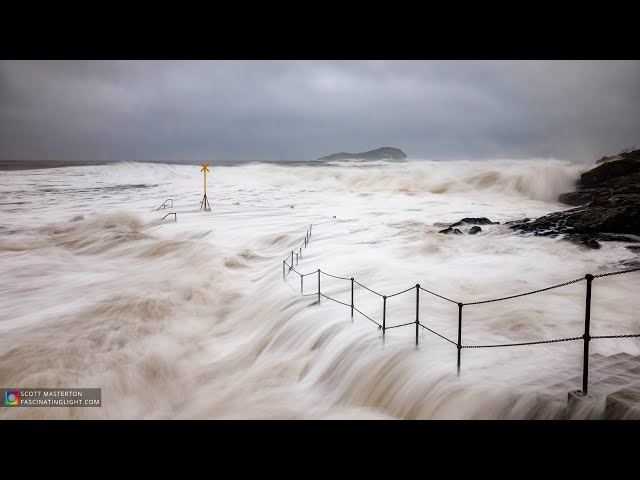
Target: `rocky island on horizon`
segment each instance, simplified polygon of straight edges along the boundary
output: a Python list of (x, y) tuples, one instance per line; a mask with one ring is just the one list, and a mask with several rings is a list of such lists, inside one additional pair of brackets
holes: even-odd
[(320, 161), (327, 160), (349, 160), (353, 159), (364, 160), (390, 160), (397, 161), (406, 159), (407, 155), (400, 149), (393, 147), (381, 147), (381, 148), (359, 153), (350, 153), (342, 152), (333, 154), (316, 159)]

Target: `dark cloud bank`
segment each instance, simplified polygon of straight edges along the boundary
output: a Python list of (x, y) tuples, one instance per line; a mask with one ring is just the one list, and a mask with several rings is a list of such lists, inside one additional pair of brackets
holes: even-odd
[(436, 159), (554, 157), (588, 161), (640, 142), (640, 62), (634, 61), (0, 61), (0, 160), (124, 160), (197, 161), (201, 159), (234, 160), (306, 160), (341, 151), (363, 151), (385, 145), (401, 147), (411, 158)]

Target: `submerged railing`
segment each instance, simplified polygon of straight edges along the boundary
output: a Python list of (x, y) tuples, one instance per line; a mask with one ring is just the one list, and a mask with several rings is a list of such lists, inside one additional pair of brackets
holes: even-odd
[[(371, 289), (357, 281), (352, 277), (346, 277), (330, 274), (319, 269), (313, 272), (302, 274), (294, 268), (294, 255), (297, 266), (302, 255), (302, 249), (307, 247), (310, 241), (313, 225), (309, 226), (299, 250), (292, 251), (283, 262), (283, 280), (292, 271), (300, 276), (300, 295), (305, 296), (317, 296), (319, 305), (322, 297), (326, 298), (340, 304), (350, 307), (352, 320), (355, 311), (375, 324), (382, 330), (382, 338), (384, 343), (386, 330), (396, 328), (415, 325), (415, 342), (417, 347), (419, 340), (419, 328), (425, 329), (453, 345), (457, 348), (457, 373), (460, 373), (462, 349), (492, 348), (557, 343), (583, 340), (583, 370), (581, 395), (586, 396), (588, 392), (589, 346), (590, 341), (596, 339), (629, 338), (640, 337), (640, 333), (632, 334), (590, 336), (590, 329), (591, 295), (593, 280), (598, 278), (640, 271), (640, 267), (631, 269), (596, 275), (587, 274), (582, 277), (545, 288), (499, 298), (470, 302), (459, 302), (433, 292), (424, 288), (419, 284), (390, 295), (384, 295)], [(498, 344), (462, 345), (463, 307), (497, 302), (535, 294), (571, 285), (582, 281), (586, 281), (584, 333), (580, 336), (538, 341)], [(458, 306), (458, 315), (457, 341), (452, 340), (421, 323), (419, 307), (420, 301), (420, 291), (440, 298)], [(386, 327), (386, 300), (415, 290), (415, 321)], [(354, 304), (354, 288), (355, 284), (382, 298), (383, 303), (382, 314), (382, 323), (379, 323), (358, 309)], [(321, 290), (321, 275), (350, 282), (351, 290), (351, 303), (349, 304), (323, 294)], [(304, 277), (318, 274), (318, 289), (316, 293), (304, 294)]]
[[(173, 208), (173, 199), (167, 199), (155, 210), (157, 211), (161, 209), (164, 209), (168, 207), (171, 208)], [(170, 205), (167, 203), (170, 202)]]

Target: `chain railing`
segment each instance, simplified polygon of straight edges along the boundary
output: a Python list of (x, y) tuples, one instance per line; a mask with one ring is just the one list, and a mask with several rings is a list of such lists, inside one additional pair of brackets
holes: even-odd
[[(382, 330), (382, 339), (384, 344), (386, 330), (415, 325), (415, 342), (417, 347), (419, 340), (419, 328), (426, 330), (453, 345), (457, 348), (457, 373), (460, 374), (461, 356), (462, 349), (469, 349), (492, 348), (535, 345), (568, 342), (572, 341), (583, 340), (583, 377), (581, 395), (586, 396), (588, 392), (589, 342), (594, 339), (639, 338), (640, 334), (629, 334), (590, 336), (590, 319), (592, 283), (594, 279), (640, 271), (640, 267), (624, 270), (595, 275), (588, 274), (582, 277), (555, 285), (523, 293), (499, 298), (468, 302), (462, 302), (456, 301), (426, 289), (417, 284), (406, 289), (390, 295), (385, 295), (375, 291), (357, 281), (353, 277), (349, 278), (328, 273), (321, 270), (303, 274), (294, 268), (294, 255), (297, 266), (302, 255), (302, 249), (307, 247), (310, 241), (312, 232), (312, 225), (310, 225), (298, 250), (293, 250), (283, 262), (283, 278), (287, 284), (286, 278), (289, 273), (293, 272), (300, 276), (300, 295), (305, 296), (317, 296), (317, 301), (319, 305), (322, 297), (351, 308), (351, 316), (353, 320), (354, 310), (376, 325)], [(586, 290), (584, 332), (582, 336), (526, 342), (482, 345), (462, 345), (462, 319), (463, 307), (498, 302), (551, 290), (578, 283), (585, 280), (587, 281)], [(452, 340), (430, 328), (420, 322), (419, 313), (420, 290), (421, 291), (458, 305), (458, 319), (457, 342)], [(416, 307), (414, 321), (392, 326), (386, 326), (386, 299), (411, 292), (415, 289)], [(382, 318), (381, 324), (354, 306), (354, 288), (356, 284), (383, 299)], [(351, 303), (349, 304), (328, 296), (321, 291), (321, 275), (350, 282), (351, 288)], [(317, 274), (318, 284), (318, 289), (316, 293), (304, 294), (304, 277)]]

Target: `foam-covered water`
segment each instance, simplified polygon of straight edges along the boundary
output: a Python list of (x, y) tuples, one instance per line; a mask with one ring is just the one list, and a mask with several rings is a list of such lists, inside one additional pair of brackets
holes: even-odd
[[(499, 349), (463, 350), (461, 377), (456, 377), (456, 348), (424, 330), (416, 351), (414, 326), (388, 330), (384, 347), (377, 327), (345, 306), (312, 296), (299, 297), (300, 279), (293, 273), (282, 281), (282, 259), (299, 246), (310, 223), (314, 223), (312, 239), (297, 268), (304, 272), (323, 271), (355, 279), (386, 296), (417, 284), (462, 303), (514, 294), (617, 268), (635, 255), (620, 243), (607, 243), (599, 250), (587, 250), (559, 239), (520, 236), (502, 225), (485, 226), (479, 235), (446, 236), (436, 233), (446, 224), (468, 217), (485, 216), (498, 223), (566, 208), (555, 200), (586, 167), (555, 160), (533, 159), (529, 161), (443, 162), (338, 162), (320, 166), (292, 166), (260, 163), (212, 168), (207, 188), (213, 212), (199, 212), (203, 181), (198, 166), (135, 163), (4, 172), (0, 176), (2, 219), (0, 232), (0, 386), (24, 388), (49, 387), (102, 387), (103, 408), (1, 408), (0, 418), (552, 418), (559, 413), (556, 403), (540, 408), (535, 396), (549, 385), (523, 386), (527, 383), (569, 368), (581, 374), (582, 342)], [(508, 301), (464, 308), (463, 344), (505, 343), (580, 336), (583, 328), (585, 281), (567, 287)], [(592, 335), (640, 332), (638, 274), (596, 279), (593, 292)], [(420, 321), (455, 341), (458, 306), (421, 292)], [(387, 326), (415, 321), (415, 290), (387, 300)], [(592, 341), (591, 352), (640, 354), (637, 339)], [(382, 299), (356, 286), (355, 306), (379, 322), (382, 317)], [(322, 276), (322, 292), (350, 304), (350, 282)], [(305, 276), (304, 293), (317, 292), (317, 275)], [(174, 208), (154, 211), (167, 198), (174, 198)], [(178, 222), (160, 219), (169, 211), (177, 212)]]

